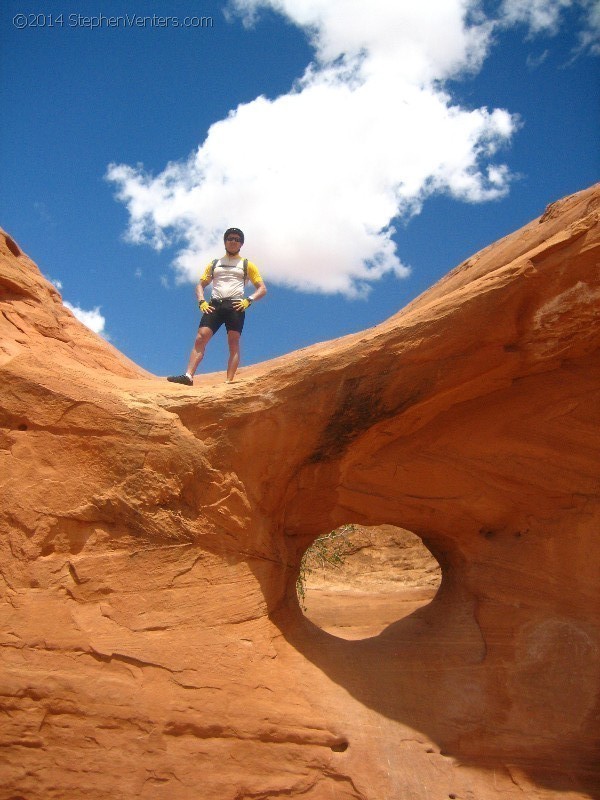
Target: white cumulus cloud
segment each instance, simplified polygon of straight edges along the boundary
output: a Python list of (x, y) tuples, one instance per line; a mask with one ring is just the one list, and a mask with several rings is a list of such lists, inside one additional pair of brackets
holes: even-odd
[(578, 51), (587, 51), (594, 55), (600, 54), (600, 5), (597, 0), (503, 0), (501, 7), (501, 21), (506, 25), (522, 24), (528, 28), (531, 37), (541, 33), (555, 35), (559, 32), (564, 15), (568, 11), (577, 16), (580, 26)]
[(418, 212), (429, 195), (440, 192), (474, 204), (504, 196), (508, 190), (512, 173), (498, 158), (520, 122), (505, 109), (462, 108), (444, 88), (444, 81), (479, 69), (489, 49), (493, 24), (483, 17), (475, 0), (395, 0), (234, 0), (229, 12), (242, 17), (246, 24), (260, 24), (260, 10), (269, 6), (309, 33), (316, 57), (291, 91), (272, 100), (262, 97), (240, 105), (210, 127), (207, 137), (187, 160), (169, 163), (158, 175), (149, 174), (139, 167), (112, 163), (106, 173), (129, 212), (128, 239), (160, 249), (170, 242), (182, 243), (173, 265), (179, 281), (196, 281), (204, 265), (222, 250), (222, 231), (229, 226), (240, 226), (247, 235), (245, 253), (260, 265), (268, 281), (306, 291), (365, 295), (370, 283), (389, 271), (403, 277), (408, 271), (392, 240), (395, 222)]
[(79, 321), (94, 332), (108, 339), (105, 329), (106, 320), (100, 312), (100, 306), (90, 310), (86, 310), (72, 304), (67, 301), (62, 302), (73, 314)]
[(580, 44), (581, 51), (588, 51), (595, 56), (600, 56), (600, 4), (595, 0), (585, 0), (584, 4), (586, 12), (586, 21), (584, 27), (579, 36)]
[(532, 34), (536, 34), (543, 31), (553, 34), (557, 32), (563, 11), (573, 5), (574, 0), (504, 0), (503, 5), (504, 20), (510, 24), (521, 23), (529, 27)]

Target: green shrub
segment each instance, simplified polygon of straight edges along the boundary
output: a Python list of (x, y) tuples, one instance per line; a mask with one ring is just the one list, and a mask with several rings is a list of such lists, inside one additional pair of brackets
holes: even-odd
[(296, 583), (296, 590), (301, 607), (305, 610), (306, 582), (309, 575), (317, 569), (329, 566), (337, 568), (343, 565), (345, 556), (349, 550), (348, 534), (355, 529), (354, 525), (348, 524), (317, 538), (307, 549), (301, 558), (299, 573)]

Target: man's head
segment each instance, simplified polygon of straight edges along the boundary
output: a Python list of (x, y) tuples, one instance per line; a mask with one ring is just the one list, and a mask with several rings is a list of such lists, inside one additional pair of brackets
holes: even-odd
[(244, 242), (244, 233), (238, 228), (228, 228), (224, 234), (224, 238), (225, 248), (228, 253), (235, 254), (239, 251)]

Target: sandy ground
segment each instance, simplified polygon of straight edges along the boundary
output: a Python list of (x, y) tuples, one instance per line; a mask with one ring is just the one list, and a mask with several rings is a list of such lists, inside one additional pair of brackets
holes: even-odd
[(392, 591), (370, 592), (351, 590), (336, 590), (321, 588), (311, 588), (306, 592), (305, 605), (305, 614), (315, 624), (327, 632), (344, 639), (355, 640), (376, 636), (390, 624), (413, 613), (417, 609), (429, 603), (437, 591), (435, 588), (399, 588)]

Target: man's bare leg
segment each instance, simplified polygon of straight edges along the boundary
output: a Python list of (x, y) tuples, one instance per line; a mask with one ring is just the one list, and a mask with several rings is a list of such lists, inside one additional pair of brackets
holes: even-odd
[(211, 329), (207, 327), (200, 327), (189, 358), (187, 370), (189, 377), (193, 378), (194, 374), (203, 358), (206, 346), (214, 334)]
[(229, 357), (227, 371), (227, 377), (226, 382), (233, 382), (240, 360), (240, 342), (241, 334), (236, 331), (228, 331), (227, 335), (228, 339), (229, 353)]

